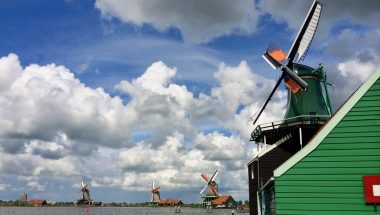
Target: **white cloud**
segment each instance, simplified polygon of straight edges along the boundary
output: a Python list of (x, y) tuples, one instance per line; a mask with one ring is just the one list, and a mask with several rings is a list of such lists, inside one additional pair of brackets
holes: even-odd
[(380, 65), (380, 44), (378, 39), (380, 36), (380, 28), (373, 28), (362, 31), (358, 31), (353, 29), (345, 28), (329, 40), (324, 43), (325, 55), (329, 56), (325, 70), (328, 71), (328, 81), (336, 86), (331, 91), (331, 95), (334, 99), (332, 101), (335, 108), (342, 104)]
[[(255, 74), (243, 60), (237, 67), (231, 67), (221, 64), (215, 76), (218, 83), (211, 91), (211, 95), (201, 94), (197, 98), (183, 86), (176, 85), (172, 80), (175, 76), (176, 68), (170, 69), (161, 62), (152, 64), (143, 75), (132, 81), (123, 81), (115, 87), (121, 91), (127, 93), (132, 97), (129, 104), (141, 104), (141, 100), (148, 101), (153, 97), (161, 96), (162, 110), (166, 110), (169, 123), (157, 123), (162, 126), (171, 127), (165, 131), (171, 131), (158, 147), (148, 140), (141, 141), (136, 146), (122, 151), (118, 156), (120, 169), (124, 170), (124, 180), (115, 180), (114, 183), (122, 183), (122, 187), (129, 189), (146, 186), (154, 179), (160, 182), (161, 186), (171, 189), (178, 187), (187, 187), (192, 183), (197, 190), (202, 184), (199, 175), (200, 171), (212, 171), (216, 169), (231, 172), (232, 178), (223, 182), (232, 189), (244, 189), (229, 181), (236, 180), (245, 181), (245, 163), (250, 157), (252, 147), (248, 141), (250, 133), (253, 127), (249, 119), (259, 109), (275, 82)], [(284, 113), (286, 97), (283, 91), (278, 91), (269, 107), (275, 114), (264, 113), (261, 121), (281, 119)], [(147, 109), (140, 106), (139, 111), (139, 119), (152, 118), (152, 109)], [(178, 124), (190, 124), (190, 129), (180, 129)], [(232, 135), (217, 131), (219, 128), (229, 131)], [(210, 133), (204, 133), (204, 129), (217, 129)], [(161, 78), (155, 78), (158, 74)], [(105, 179), (106, 184), (110, 181)], [(179, 115), (175, 113), (184, 113)]]
[[(87, 87), (77, 79), (74, 76), (69, 70), (62, 66), (57, 66), (52, 64), (47, 66), (31, 65), (22, 70), (19, 74), (9, 86), (0, 96), (0, 101), (2, 108), (0, 126), (2, 128), (0, 132), (3, 137), (38, 139), (46, 141), (54, 141), (60, 134), (64, 134), (69, 139), (77, 143), (96, 145), (97, 144), (123, 145), (128, 144), (129, 134), (122, 127), (128, 127), (128, 123), (133, 123), (134, 119), (134, 113), (128, 110), (123, 104), (120, 98), (109, 96), (102, 88), (92, 89)], [(2, 62), (7, 62), (17, 68), (20, 68), (20, 63), (14, 60), (15, 56), (11, 54), (7, 57), (2, 58)], [(7, 73), (6, 69), (1, 68), (0, 74)]]
[(360, 60), (356, 59), (351, 59), (351, 60), (344, 62), (338, 64), (338, 69), (340, 74), (346, 78), (344, 79), (351, 80), (359, 80), (354, 82), (363, 83), (369, 76), (371, 74), (375, 71), (376, 67), (373, 63), (369, 62), (360, 62)]
[(241, 0), (237, 5), (235, 1), (229, 0), (210, 0), (206, 1), (198, 0), (185, 1), (167, 0), (158, 0), (154, 1), (140, 0), (132, 0), (128, 1), (116, 0), (96, 0), (95, 7), (101, 11), (103, 18), (110, 19), (114, 17), (126, 23), (132, 23), (139, 26), (143, 26), (145, 24), (149, 24), (160, 31), (165, 31), (172, 27), (179, 29), (184, 40), (189, 42), (198, 43), (202, 43), (207, 42), (216, 37), (237, 33), (250, 33), (255, 30), (258, 19), (258, 12), (256, 11), (255, 2), (250, 0)]
[(35, 181), (31, 181), (27, 183), (27, 186), (35, 190), (40, 191), (44, 191), (46, 186), (44, 185), (39, 184), (39, 182)]
[(144, 95), (142, 94), (153, 94), (167, 96), (174, 99), (178, 104), (181, 108), (185, 108), (189, 103), (193, 97), (192, 93), (187, 90), (186, 86), (183, 85), (181, 86), (175, 84), (171, 84), (172, 78), (176, 75), (177, 69), (175, 68), (172, 69), (168, 67), (162, 62), (156, 62), (151, 65), (143, 74), (131, 83), (127, 81), (121, 81), (120, 84), (116, 85), (115, 88), (123, 92), (128, 93), (134, 97), (134, 98), (139, 97)]
[(223, 64), (220, 64), (219, 71), (215, 73), (215, 79), (219, 81), (219, 86), (212, 89), (212, 96), (218, 98), (222, 102), (224, 107), (231, 108), (230, 112), (234, 113), (240, 104), (246, 105), (254, 103), (262, 103), (263, 99), (263, 95), (268, 91), (268, 86), (274, 85), (273, 79), (272, 81), (262, 76), (255, 74), (247, 64), (244, 60), (236, 67), (229, 67)]
[[(152, 180), (155, 180), (157, 184), (165, 189), (188, 188), (196, 190), (201, 189), (202, 183), (200, 172), (210, 172), (218, 169), (226, 175), (231, 171), (231, 175), (237, 173), (239, 177), (234, 176), (230, 178), (245, 181), (245, 177), (240, 177), (239, 171), (245, 172), (245, 163), (247, 159), (246, 148), (246, 142), (238, 137), (234, 136), (229, 137), (217, 132), (206, 134), (199, 133), (192, 144), (187, 145), (182, 134), (177, 133), (167, 137), (165, 143), (157, 148), (151, 145), (142, 142), (131, 148), (123, 150), (117, 154), (117, 161), (118, 168), (123, 170), (124, 174), (119, 178), (101, 177), (95, 180), (96, 186), (115, 186), (122, 187), (129, 190), (147, 190)], [(247, 188), (246, 186), (240, 187), (240, 184), (230, 183), (227, 185), (220, 185), (225, 189)], [(227, 182), (230, 180), (223, 179)]]
[[(380, 8), (380, 5), (377, 0), (368, 0), (364, 1), (348, 0), (343, 4), (340, 0), (325, 0), (321, 2), (323, 4), (321, 19), (317, 36), (324, 39), (330, 34), (330, 30), (334, 27), (336, 23), (349, 21), (353, 23), (370, 26), (377, 23), (380, 18), (380, 14), (378, 12)], [(273, 0), (271, 1), (260, 1), (259, 7), (262, 11), (271, 15), (276, 21), (288, 23), (291, 28), (298, 30), (311, 5), (312, 1), (304, 2), (293, 0), (281, 1), (283, 0)]]
[(2, 191), (6, 189), (6, 188), (10, 186), (7, 184), (0, 183), (0, 191)]
[(0, 172), (7, 174), (12, 174), (21, 176), (26, 177), (34, 176), (38, 176), (42, 174), (52, 175), (67, 176), (72, 176), (79, 173), (76, 167), (75, 162), (80, 161), (76, 158), (68, 156), (64, 158), (53, 160), (48, 160), (38, 156), (28, 153), (13, 155), (5, 153), (1, 153), (0, 163)]
[[(124, 80), (114, 87), (130, 97), (124, 104), (119, 97), (112, 97), (101, 88), (93, 89), (85, 86), (66, 67), (53, 65), (42, 66), (33, 64), (22, 69), (16, 55), (10, 55), (1, 59), (5, 68), (0, 67), (0, 73), (8, 73), (10, 67), (19, 71), (17, 76), (9, 80), (8, 86), (0, 92), (0, 102), (2, 106), (0, 125), (1, 129), (0, 150), (0, 173), (10, 176), (19, 175), (18, 180), (35, 190), (51, 189), (45, 179), (64, 176), (73, 184), (81, 180), (77, 178), (83, 176), (96, 187), (120, 187), (130, 190), (146, 190), (153, 179), (166, 189), (201, 189), (202, 181), (199, 175), (201, 171), (211, 172), (218, 168), (227, 179), (220, 178), (222, 188), (230, 190), (245, 190), (245, 186), (241, 187), (241, 183), (246, 184), (245, 163), (250, 157), (252, 146), (248, 141), (250, 133), (253, 128), (249, 120), (262, 104), (275, 81), (257, 75), (244, 61), (235, 67), (228, 66), (221, 64), (215, 75), (217, 83), (211, 90), (210, 94), (202, 93), (197, 97), (183, 85), (175, 84), (177, 69), (169, 67), (162, 62), (153, 63), (142, 75), (130, 81)], [(273, 107), (276, 112), (270, 116), (264, 113), (263, 121), (274, 118), (281, 119), (286, 98), (280, 90), (273, 99)]]
[(9, 54), (8, 56), (0, 58), (0, 66), (1, 70), (0, 77), (0, 90), (4, 90), (9, 88), (10, 86), (17, 77), (21, 75), (22, 71), (19, 60), (17, 55), (13, 54)]

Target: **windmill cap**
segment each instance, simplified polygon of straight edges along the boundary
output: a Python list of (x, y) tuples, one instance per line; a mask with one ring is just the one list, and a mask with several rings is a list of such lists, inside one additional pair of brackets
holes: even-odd
[(319, 70), (323, 69), (323, 67), (319, 67), (316, 69), (309, 66), (303, 64), (293, 63), (293, 69), (292, 69), (297, 75), (301, 77), (302, 76), (315, 76), (317, 77), (322, 74), (319, 73), (321, 72), (317, 72), (315, 71)]

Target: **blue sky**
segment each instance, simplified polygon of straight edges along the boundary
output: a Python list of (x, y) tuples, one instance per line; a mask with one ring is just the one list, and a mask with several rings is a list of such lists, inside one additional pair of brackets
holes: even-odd
[[(140, 202), (149, 200), (148, 190), (153, 179), (162, 189), (162, 198), (180, 198), (187, 202), (198, 202), (203, 183), (199, 172), (211, 173), (217, 169), (221, 171), (217, 179), (221, 193), (232, 193), (238, 201), (248, 199), (246, 164), (251, 158), (254, 144), (249, 141), (249, 135), (254, 127), (249, 119), (261, 106), (280, 74), (267, 65), (261, 56), (271, 40), (287, 52), (312, 1), (253, 1), (211, 0), (206, 2), (199, 0), (184, 1), (162, 0), (155, 1), (117, 0), (107, 1), (49, 0), (33, 1), (21, 0), (0, 2), (1, 21), (0, 48), (0, 102), (3, 108), (0, 114), (0, 199), (17, 199), (19, 194), (25, 192), (32, 197), (60, 201), (76, 201), (81, 179), (90, 184), (93, 199), (105, 202), (117, 201)], [(330, 92), (334, 107), (338, 107), (379, 65), (379, 4), (373, 0), (347, 1), (344, 6), (338, 1), (324, 1), (322, 16), (317, 33), (304, 63), (314, 67), (323, 62), (330, 82), (336, 85)], [(282, 119), (286, 103), (286, 90), (282, 85), (260, 121), (265, 122)]]

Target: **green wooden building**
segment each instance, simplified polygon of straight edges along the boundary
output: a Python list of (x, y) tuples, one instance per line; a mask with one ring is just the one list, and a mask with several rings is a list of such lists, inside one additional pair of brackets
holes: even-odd
[(273, 171), (273, 184), (271, 188), (274, 195), (270, 196), (272, 209), (264, 214), (275, 214), (279, 215), (292, 214), (325, 215), (338, 214), (347, 215), (380, 214), (380, 206), (366, 203), (363, 182), (363, 175), (380, 175), (380, 69), (378, 69), (341, 107), (309, 142), (306, 146)]

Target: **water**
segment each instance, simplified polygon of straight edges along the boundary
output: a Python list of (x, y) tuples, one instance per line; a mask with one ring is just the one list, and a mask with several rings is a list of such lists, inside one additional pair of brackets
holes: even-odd
[[(160, 208), (142, 207), (114, 207), (116, 208), (108, 207), (90, 208), (87, 212), (85, 208), (73, 207), (0, 207), (0, 215), (146, 215), (153, 214), (157, 215), (162, 214), (175, 214), (175, 209), (167, 207)], [(181, 213), (177, 215), (193, 215), (206, 214), (211, 215), (215, 214), (224, 215), (230, 215), (233, 209), (216, 209), (211, 213), (207, 213), (206, 209), (192, 208), (181, 208)], [(246, 215), (249, 213), (237, 213), (235, 210), (235, 215)]]

